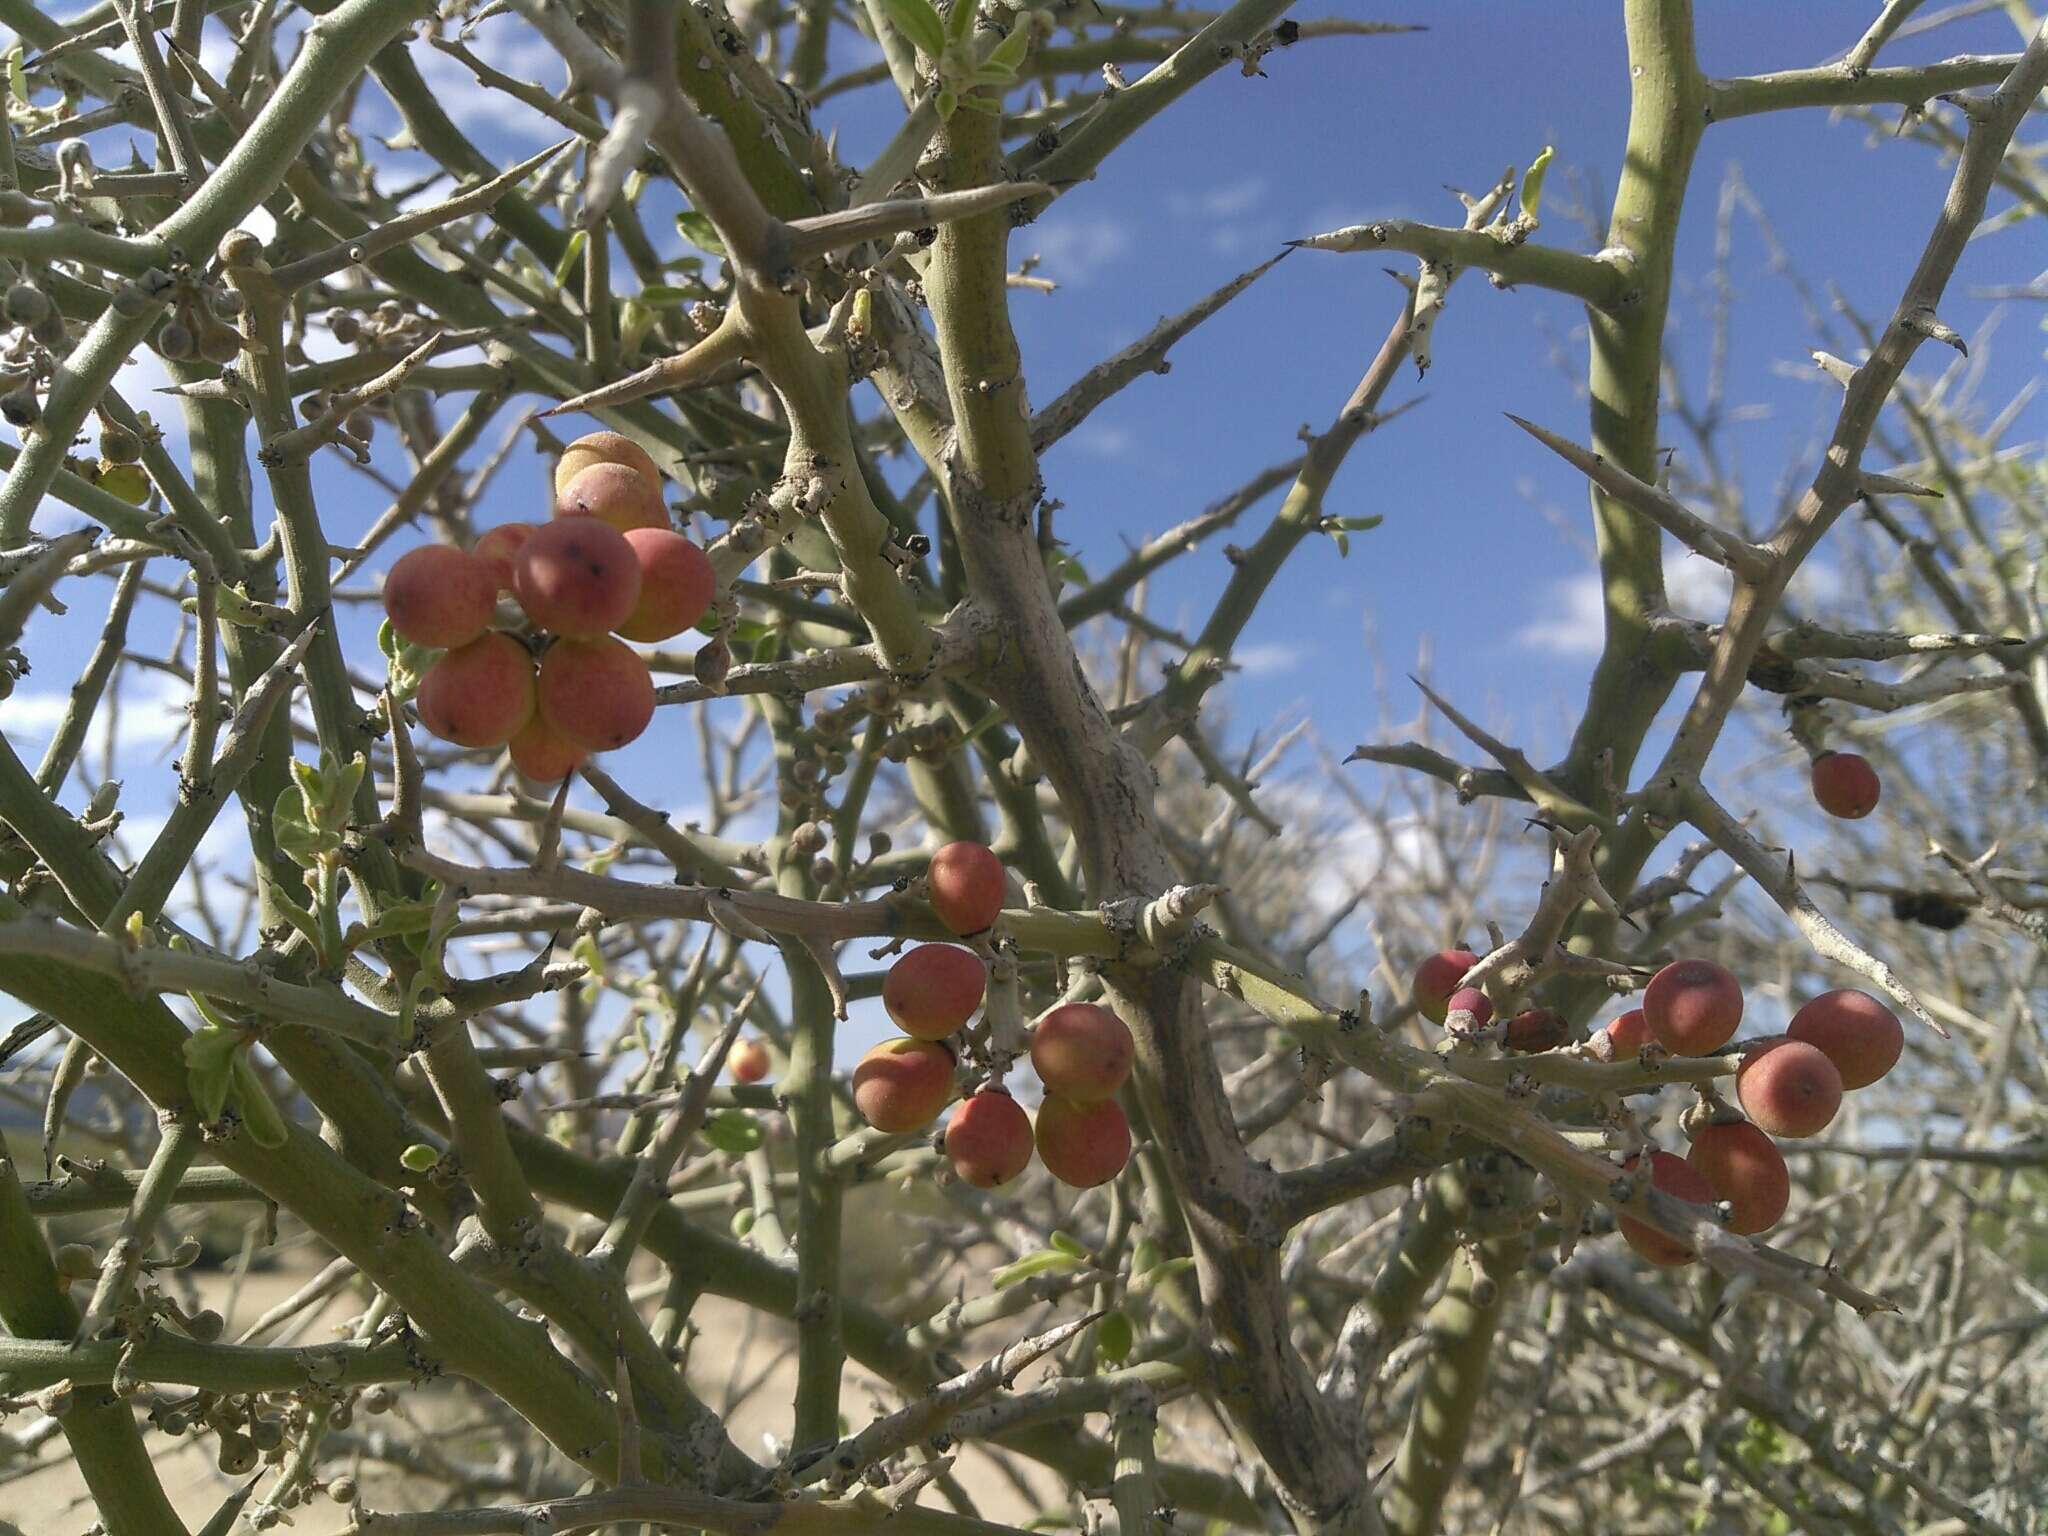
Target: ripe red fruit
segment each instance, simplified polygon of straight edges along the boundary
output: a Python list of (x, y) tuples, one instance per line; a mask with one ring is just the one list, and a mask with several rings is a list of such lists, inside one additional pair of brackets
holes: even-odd
[(1445, 1018), (1457, 1013), (1469, 1013), (1474, 1021), (1472, 1028), (1485, 1027), (1492, 1019), (1494, 1010), (1491, 1001), (1482, 990), (1475, 988), (1459, 988), (1450, 995), (1445, 1012)]
[(471, 552), (493, 569), (499, 592), (511, 592), (514, 567), (518, 553), (535, 530), (537, 525), (524, 522), (513, 522), (494, 527), (481, 534)]
[[(1678, 1199), (1701, 1204), (1711, 1203), (1716, 1197), (1705, 1175), (1685, 1160), (1669, 1152), (1654, 1149), (1649, 1153), (1652, 1186)], [(1665, 1267), (1679, 1267), (1693, 1262), (1698, 1255), (1688, 1244), (1673, 1238), (1635, 1218), (1619, 1214), (1616, 1224), (1630, 1247), (1652, 1263)], [(1634, 1170), (1639, 1160), (1632, 1156), (1623, 1167)]]
[(957, 1175), (968, 1184), (985, 1189), (997, 1187), (1019, 1176), (1029, 1164), (1034, 1151), (1034, 1132), (1028, 1115), (1007, 1092), (997, 1089), (985, 1089), (966, 1098), (950, 1116), (943, 1145)]
[(508, 750), (513, 766), (526, 779), (543, 784), (557, 783), (575, 771), (587, 757), (587, 751), (562, 737), (537, 713), (509, 742)]
[(1112, 1098), (1129, 1076), (1136, 1051), (1128, 1027), (1111, 1010), (1094, 1004), (1074, 1003), (1054, 1008), (1033, 1028), (1030, 1049), (1033, 1067), (1049, 1094), (1080, 1104)]
[(1549, 1008), (1531, 1008), (1508, 1019), (1503, 1046), (1511, 1052), (1532, 1053), (1550, 1050), (1564, 1045), (1570, 1038), (1570, 1027), (1563, 1015)]
[(1844, 819), (1860, 819), (1870, 814), (1880, 801), (1881, 783), (1874, 767), (1859, 753), (1823, 752), (1812, 762), (1811, 781), (1815, 800), (1829, 815)]
[(658, 482), (630, 466), (616, 463), (599, 463), (582, 470), (559, 489), (554, 508), (554, 517), (595, 516), (623, 533), (636, 529), (669, 529), (670, 521)]
[(1726, 968), (1706, 959), (1685, 959), (1668, 964), (1655, 974), (1642, 995), (1642, 1009), (1648, 1030), (1667, 1049), (1680, 1056), (1698, 1056), (1712, 1052), (1732, 1039), (1743, 1015), (1744, 1001), (1740, 984)]
[(888, 1134), (917, 1132), (932, 1122), (954, 1095), (954, 1057), (940, 1044), (899, 1037), (876, 1045), (856, 1066), (853, 1076), (853, 1095), (856, 1109), (871, 1126)]
[(1777, 1137), (1800, 1138), (1816, 1134), (1832, 1121), (1841, 1103), (1843, 1086), (1840, 1074), (1826, 1055), (1808, 1042), (1786, 1038), (1766, 1044), (1746, 1055), (1736, 1077), (1738, 1098), (1745, 1113), (1764, 1131)]
[(629, 619), (639, 601), (641, 577), (638, 559), (622, 533), (597, 517), (569, 517), (543, 525), (530, 535), (514, 560), (513, 587), (518, 600), (536, 627), (571, 638), (595, 638)]
[(661, 483), (661, 475), (658, 467), (648, 453), (630, 438), (613, 431), (598, 431), (579, 438), (569, 444), (554, 470), (553, 487), (558, 496), (581, 472), (594, 465), (607, 463), (627, 465), (637, 471), (658, 488)]
[(1607, 1024), (1604, 1031), (1610, 1061), (1633, 1061), (1644, 1047), (1652, 1039), (1643, 1010), (1639, 1008), (1626, 1012)]
[(448, 545), (428, 544), (411, 550), (395, 562), (386, 577), (382, 593), (385, 610), (397, 635), (414, 645), (451, 649), (470, 643), (488, 630), (495, 613), (497, 586), (493, 568), (471, 554)]
[(907, 1035), (924, 1040), (940, 1040), (960, 1030), (981, 1003), (986, 987), (986, 969), (980, 957), (969, 950), (947, 944), (921, 944), (898, 957), (884, 978), (882, 999), (891, 1018)]
[(1412, 989), (1418, 1009), (1429, 1020), (1440, 1025), (1446, 1020), (1450, 999), (1468, 970), (1478, 962), (1478, 956), (1461, 949), (1448, 949), (1429, 956), (1419, 963), (1413, 975)]
[(726, 1059), (727, 1068), (734, 1080), (746, 1084), (761, 1082), (769, 1073), (771, 1065), (770, 1055), (765, 1046), (757, 1040), (748, 1039), (735, 1042)]
[(1007, 892), (1003, 867), (992, 851), (977, 842), (957, 841), (942, 847), (932, 858), (929, 868), (929, 900), (936, 917), (955, 934), (966, 935), (989, 929), (1000, 913)]
[(1074, 1188), (1092, 1188), (1116, 1177), (1130, 1161), (1131, 1139), (1127, 1118), (1114, 1098), (1082, 1104), (1058, 1097), (1048, 1097), (1040, 1107), (1036, 1125), (1036, 1143), (1039, 1156), (1056, 1179)]
[(1783, 1157), (1770, 1137), (1752, 1123), (1739, 1121), (1705, 1127), (1696, 1137), (1686, 1160), (1705, 1177), (1716, 1199), (1730, 1202), (1733, 1214), (1730, 1231), (1748, 1236), (1768, 1229), (1782, 1217), (1789, 1200), (1789, 1173)]
[(617, 627), (617, 633), (626, 639), (647, 644), (666, 640), (694, 626), (705, 613), (715, 596), (716, 578), (709, 558), (695, 543), (665, 527), (630, 528), (625, 535), (636, 556), (641, 570), (640, 598), (629, 618)]
[(1845, 1090), (1858, 1089), (1882, 1079), (1897, 1062), (1903, 1050), (1904, 1032), (1897, 1015), (1872, 996), (1854, 989), (1836, 989), (1811, 999), (1795, 1013), (1786, 1031), (1789, 1037), (1816, 1046), (1835, 1065)]
[(423, 726), (441, 739), (469, 748), (495, 748), (507, 745), (534, 715), (536, 695), (534, 662), (524, 646), (513, 637), (502, 632), (487, 634), (443, 655), (423, 676), (414, 703)]
[(626, 745), (643, 733), (651, 719), (656, 704), (652, 680), (645, 661), (626, 644), (609, 636), (587, 641), (559, 640), (550, 646), (540, 665), (538, 701), (540, 713), (550, 728), (569, 743), (591, 751), (606, 751)]

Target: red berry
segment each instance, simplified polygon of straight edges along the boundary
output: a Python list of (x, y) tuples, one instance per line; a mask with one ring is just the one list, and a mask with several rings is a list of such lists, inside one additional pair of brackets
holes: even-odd
[(1461, 988), (1452, 993), (1448, 1001), (1445, 1015), (1446, 1021), (1452, 1014), (1469, 1013), (1473, 1020), (1472, 1028), (1480, 1028), (1491, 1022), (1494, 1011), (1491, 1001), (1482, 990), (1475, 988)]
[(1111, 1010), (1094, 1004), (1074, 1003), (1053, 1008), (1033, 1029), (1030, 1048), (1033, 1067), (1048, 1093), (1080, 1104), (1112, 1098), (1128, 1077), (1136, 1054), (1129, 1028)]
[(1812, 789), (1817, 803), (1830, 815), (1844, 819), (1860, 819), (1869, 815), (1880, 802), (1881, 784), (1875, 769), (1866, 758), (1856, 753), (1824, 752), (1813, 760), (1811, 772)]
[(509, 755), (515, 769), (526, 779), (542, 784), (558, 783), (576, 770), (588, 756), (588, 752), (559, 735), (537, 713), (509, 742)]
[(997, 1187), (1019, 1176), (1029, 1164), (1034, 1151), (1034, 1130), (1028, 1115), (1006, 1091), (986, 1088), (966, 1098), (951, 1114), (944, 1137), (945, 1151), (957, 1175), (968, 1184), (985, 1189)]
[(1843, 1086), (1840, 1074), (1826, 1055), (1808, 1042), (1786, 1038), (1770, 1042), (1747, 1053), (1737, 1073), (1737, 1093), (1744, 1112), (1766, 1133), (1779, 1137), (1802, 1138), (1816, 1134), (1832, 1121), (1841, 1103)]
[(595, 639), (629, 619), (639, 601), (641, 576), (638, 558), (621, 532), (595, 517), (568, 517), (541, 526), (525, 541), (514, 562), (514, 593), (535, 626), (560, 636)]
[(952, 933), (964, 935), (980, 932), (992, 926), (1001, 912), (1007, 891), (1003, 867), (991, 850), (975, 842), (955, 841), (935, 852), (929, 866), (929, 899), (935, 915)]
[(511, 592), (513, 583), (513, 570), (518, 554), (537, 526), (523, 521), (494, 526), (479, 537), (471, 553), (493, 569), (500, 592)]
[(1700, 1057), (1717, 1049), (1732, 1039), (1743, 1015), (1744, 1001), (1740, 984), (1726, 968), (1706, 959), (1687, 959), (1670, 963), (1657, 972), (1643, 993), (1643, 1014), (1650, 1033), (1673, 1054)]
[(980, 1005), (986, 988), (986, 969), (980, 957), (970, 950), (946, 944), (921, 944), (900, 955), (883, 979), (883, 1002), (891, 1018), (907, 1035), (924, 1040), (941, 1040), (961, 1029)]
[(731, 1076), (737, 1081), (744, 1084), (756, 1083), (766, 1078), (771, 1068), (771, 1058), (766, 1048), (760, 1041), (748, 1039), (735, 1042), (728, 1054), (726, 1064)]
[(630, 743), (644, 732), (653, 715), (656, 697), (646, 662), (626, 644), (609, 636), (587, 641), (559, 640), (550, 646), (541, 663), (538, 694), (540, 715), (561, 738), (588, 751), (612, 750)]
[(1509, 1019), (1506, 1026), (1504, 1045), (1507, 1050), (1518, 1053), (1535, 1053), (1555, 1049), (1565, 1044), (1571, 1037), (1570, 1026), (1562, 1014), (1547, 1008), (1532, 1008), (1518, 1013)]
[(1872, 996), (1854, 989), (1837, 989), (1814, 997), (1795, 1013), (1787, 1029), (1788, 1037), (1808, 1043), (1822, 1051), (1837, 1068), (1845, 1090), (1859, 1089), (1883, 1078), (1897, 1062), (1903, 1050), (1904, 1032), (1897, 1015)]
[(1782, 1217), (1789, 1200), (1789, 1173), (1782, 1154), (1768, 1135), (1750, 1122), (1737, 1121), (1705, 1127), (1695, 1139), (1686, 1160), (1706, 1177), (1716, 1199), (1730, 1202), (1733, 1213), (1730, 1230), (1749, 1236), (1768, 1229)]
[(1127, 1118), (1114, 1098), (1081, 1104), (1057, 1097), (1048, 1097), (1040, 1107), (1036, 1127), (1036, 1144), (1040, 1158), (1056, 1179), (1074, 1188), (1091, 1188), (1115, 1178), (1128, 1163), (1131, 1151), (1131, 1136)]
[(423, 676), (414, 703), (423, 726), (441, 739), (469, 748), (493, 748), (506, 746), (533, 717), (535, 706), (535, 672), (532, 658), (520, 641), (505, 633), (491, 633), (444, 654)]
[(1639, 1008), (1624, 1013), (1605, 1026), (1608, 1059), (1615, 1061), (1633, 1061), (1643, 1048), (1652, 1039), (1643, 1010)]
[[(1674, 1198), (1700, 1204), (1710, 1204), (1716, 1197), (1705, 1175), (1685, 1160), (1668, 1152), (1653, 1149), (1649, 1154), (1652, 1186)], [(1616, 1224), (1627, 1242), (1641, 1256), (1662, 1267), (1677, 1267), (1692, 1263), (1698, 1256), (1691, 1246), (1669, 1236), (1638, 1219), (1619, 1214)], [(1639, 1160), (1632, 1156), (1623, 1167), (1633, 1170)]]
[(1448, 949), (1429, 956), (1419, 963), (1413, 975), (1412, 988), (1418, 1010), (1431, 1021), (1440, 1025), (1444, 1023), (1452, 994), (1457, 991), (1464, 976), (1478, 961), (1479, 956), (1461, 949)]
[(438, 648), (456, 648), (483, 636), (495, 616), (497, 585), (493, 568), (473, 555), (448, 545), (431, 544), (417, 547), (398, 559), (387, 574), (381, 596), (393, 629), (401, 638), (415, 645)]

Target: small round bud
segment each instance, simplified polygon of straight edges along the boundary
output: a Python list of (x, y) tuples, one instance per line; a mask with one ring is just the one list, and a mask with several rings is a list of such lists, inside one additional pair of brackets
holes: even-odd
[(134, 464), (141, 456), (143, 445), (140, 436), (123, 426), (109, 423), (102, 428), (99, 443), (99, 450), (102, 457), (110, 463), (119, 465)]
[(379, 1384), (366, 1389), (360, 1398), (360, 1402), (365, 1411), (372, 1414), (381, 1414), (387, 1412), (394, 1406), (395, 1398), (389, 1387)]
[(220, 1471), (230, 1476), (245, 1475), (254, 1469), (259, 1459), (257, 1447), (250, 1438), (239, 1433), (228, 1433), (221, 1436), (217, 1460)]
[(218, 252), (221, 263), (227, 267), (253, 267), (262, 260), (262, 240), (252, 232), (241, 228), (228, 233), (221, 241)]
[(24, 428), (34, 425), (41, 417), (41, 408), (39, 399), (31, 388), (25, 386), (0, 398), (0, 416), (13, 426)]
[(66, 1280), (81, 1280), (94, 1277), (98, 1273), (99, 1262), (91, 1247), (81, 1243), (69, 1243), (60, 1246), (53, 1255), (54, 1266), (59, 1276)]
[(225, 1327), (223, 1315), (212, 1309), (205, 1309), (193, 1315), (188, 1321), (186, 1331), (195, 1340), (202, 1343), (210, 1343), (219, 1339)]
[(207, 291), (207, 304), (214, 314), (225, 321), (231, 321), (240, 317), (246, 309), (246, 299), (237, 289), (215, 286)]
[(39, 289), (28, 283), (14, 283), (5, 291), (4, 310), (8, 322), (19, 325), (32, 326), (52, 312), (53, 307), (47, 296)]
[(149, 267), (138, 280), (141, 289), (145, 294), (153, 298), (159, 298), (175, 286), (175, 280), (169, 272), (157, 267)]
[(177, 361), (192, 358), (198, 342), (189, 327), (177, 320), (170, 320), (160, 327), (155, 347), (163, 357), (169, 360)]
[(64, 316), (53, 308), (29, 327), (29, 333), (43, 347), (54, 350), (64, 345), (68, 337), (68, 326)]
[(334, 340), (345, 345), (353, 344), (360, 338), (362, 329), (360, 319), (352, 312), (341, 310), (330, 314), (328, 318), (328, 329)]
[(335, 1478), (327, 1484), (327, 1496), (335, 1503), (346, 1505), (353, 1504), (357, 1495), (357, 1484), (352, 1476), (343, 1475)]
[(208, 361), (220, 366), (231, 364), (239, 357), (242, 350), (242, 337), (231, 327), (215, 323), (208, 323), (199, 330), (198, 342), (201, 355)]

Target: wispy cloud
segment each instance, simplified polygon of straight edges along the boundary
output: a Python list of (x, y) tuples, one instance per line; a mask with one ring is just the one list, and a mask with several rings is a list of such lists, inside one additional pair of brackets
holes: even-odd
[(1041, 259), (1043, 274), (1060, 283), (1078, 287), (1089, 284), (1106, 269), (1125, 258), (1136, 246), (1129, 224), (1106, 216), (1071, 216), (1062, 218), (1056, 215), (1031, 226), (1031, 248)]

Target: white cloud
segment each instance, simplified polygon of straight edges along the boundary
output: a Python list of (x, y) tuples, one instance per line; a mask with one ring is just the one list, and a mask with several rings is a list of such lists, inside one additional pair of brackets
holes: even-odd
[[(135, 752), (157, 750), (182, 735), (188, 721), (189, 690), (184, 684), (166, 674), (152, 671), (138, 676), (131, 670), (123, 681), (118, 715), (103, 701), (86, 740), (85, 751), (95, 757), (105, 752), (108, 728), (117, 720), (123, 758)], [(38, 757), (55, 733), (70, 704), (69, 689), (19, 688), (0, 704), (0, 729), (26, 758)]]
[(1294, 671), (1306, 656), (1303, 647), (1277, 642), (1263, 642), (1234, 648), (1231, 654), (1232, 663), (1240, 675), (1252, 677), (1274, 676)]
[(1071, 438), (1075, 446), (1092, 457), (1104, 459), (1120, 459), (1129, 455), (1136, 442), (1135, 436), (1129, 429), (1089, 422), (1077, 430)]
[[(1540, 615), (1514, 632), (1514, 643), (1564, 657), (1597, 657), (1604, 641), (1604, 612), (1598, 572), (1585, 571), (1553, 585)], [(1724, 616), (1730, 593), (1730, 580), (1725, 569), (1688, 551), (1666, 547), (1664, 566), (1667, 606), (1681, 616), (1716, 623)], [(1826, 602), (1840, 594), (1841, 574), (1831, 566), (1810, 564), (1801, 568), (1792, 582), (1792, 595), (1810, 602)]]
[(1195, 193), (1177, 191), (1168, 195), (1168, 209), (1179, 218), (1224, 219), (1241, 216), (1263, 201), (1268, 189), (1266, 178), (1253, 176)]
[(1031, 226), (1031, 248), (1041, 259), (1043, 274), (1061, 284), (1085, 286), (1107, 268), (1128, 255), (1135, 244), (1129, 225), (1107, 217), (1061, 217), (1056, 215)]

